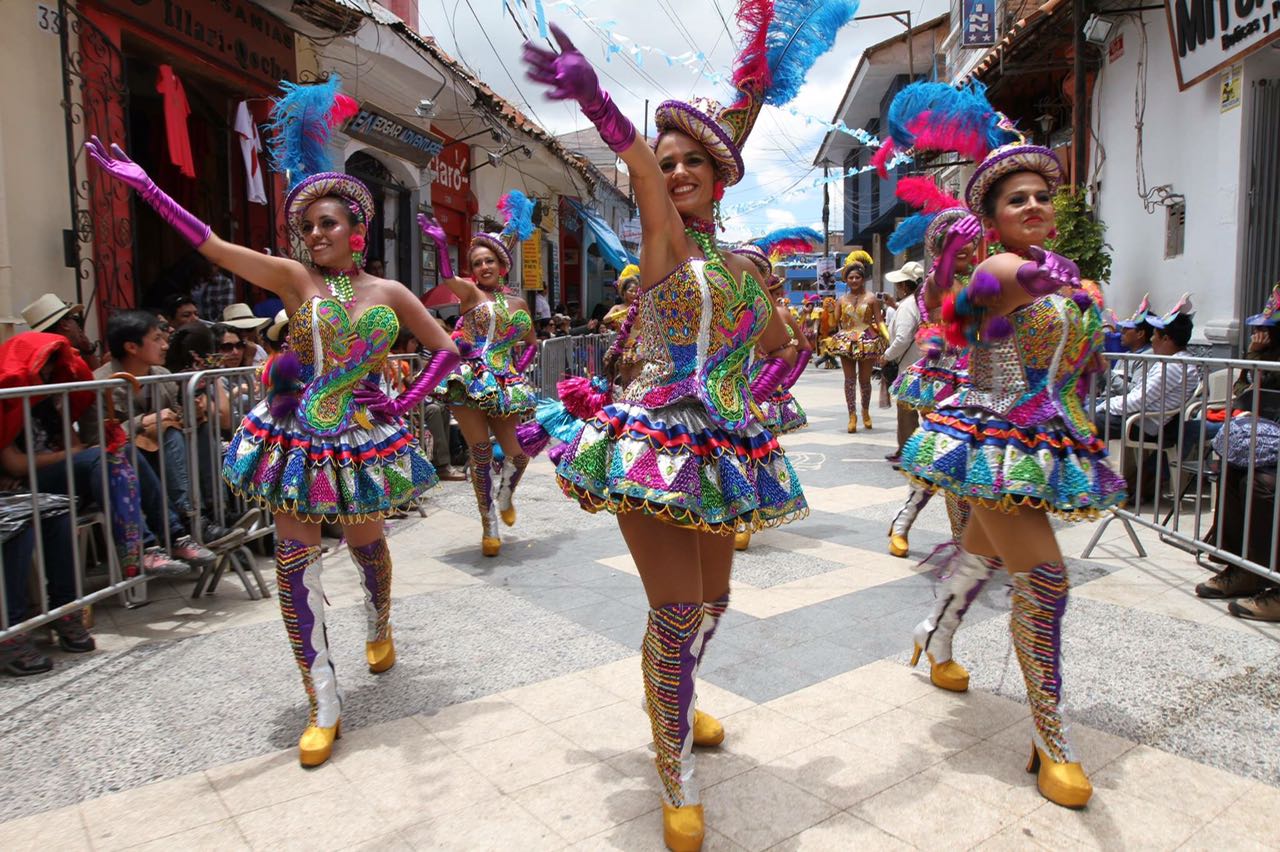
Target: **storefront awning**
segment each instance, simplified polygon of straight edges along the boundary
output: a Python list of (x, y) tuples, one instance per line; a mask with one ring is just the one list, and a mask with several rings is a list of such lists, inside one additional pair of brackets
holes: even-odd
[(574, 211), (580, 215), (584, 223), (595, 237), (605, 261), (613, 268), (620, 271), (629, 263), (638, 263), (638, 259), (627, 251), (619, 238), (603, 218), (580, 203), (572, 199), (568, 199)]

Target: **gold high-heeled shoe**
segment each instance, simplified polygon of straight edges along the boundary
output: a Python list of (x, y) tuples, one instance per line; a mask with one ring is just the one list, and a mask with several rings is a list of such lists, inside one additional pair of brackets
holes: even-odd
[(889, 551), (892, 556), (899, 557), (904, 557), (908, 556), (910, 549), (908, 538), (904, 535), (900, 535), (890, 532), (889, 537)]
[(366, 643), (366, 657), (369, 671), (376, 674), (384, 672), (393, 667), (396, 661), (396, 653), (392, 637), (388, 634), (388, 639)]
[(513, 504), (509, 509), (500, 510), (500, 516), (504, 524), (509, 527), (514, 525), (517, 519), (517, 511)]
[(486, 557), (494, 557), (500, 554), (501, 540), (495, 537), (482, 537), (482, 554)]
[(857, 432), (858, 425), (856, 413), (850, 413), (847, 426), (847, 432), (851, 434)]
[[(969, 674), (966, 669), (953, 659), (938, 663), (934, 661), (933, 654), (925, 653), (930, 665), (930, 680), (936, 687), (955, 692), (967, 692), (969, 681)], [(923, 649), (920, 644), (916, 642), (910, 662), (910, 667), (915, 667)]]
[(706, 748), (718, 746), (724, 741), (725, 733), (722, 723), (711, 715), (695, 709), (695, 716), (693, 724), (693, 745)]
[(329, 759), (334, 741), (340, 737), (341, 723), (339, 719), (333, 727), (321, 727), (313, 725), (307, 727), (301, 736), (298, 744), (300, 765), (307, 767), (312, 767), (321, 765)]
[(664, 841), (667, 848), (673, 852), (700, 852), (705, 833), (703, 808), (701, 804), (675, 807), (663, 802), (663, 817)]
[(868, 411), (864, 411), (862, 417), (862, 423), (865, 429), (870, 430), (872, 427), (872, 422), (871, 417)]
[(744, 530), (735, 533), (734, 544), (735, 551), (744, 551), (748, 549), (751, 539), (752, 533), (748, 530)]
[(1032, 753), (1027, 768), (1027, 773), (1037, 773), (1037, 787), (1042, 796), (1054, 803), (1064, 807), (1076, 809), (1084, 807), (1091, 797), (1092, 787), (1079, 762), (1061, 763), (1054, 762), (1033, 743)]

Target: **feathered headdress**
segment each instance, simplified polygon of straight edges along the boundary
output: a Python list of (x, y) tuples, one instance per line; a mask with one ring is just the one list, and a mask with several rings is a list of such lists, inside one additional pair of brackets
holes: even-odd
[(888, 238), (887, 245), (891, 254), (899, 254), (921, 243), (926, 241), (926, 253), (932, 253), (927, 237), (930, 227), (942, 211), (953, 209), (964, 210), (963, 202), (941, 188), (929, 177), (905, 177), (899, 179), (895, 193), (901, 200), (921, 211), (906, 218)]
[(639, 279), (641, 274), (640, 269), (637, 264), (627, 264), (619, 274), (617, 281), (620, 283), (632, 279)]
[(719, 174), (727, 186), (737, 183), (743, 175), (742, 149), (764, 104), (782, 106), (794, 98), (815, 61), (832, 47), (837, 33), (857, 12), (859, 0), (743, 0), (736, 15), (743, 34), (741, 50), (735, 62), (732, 79), (736, 92), (727, 108), (713, 101), (699, 99), (692, 103), (671, 100), (661, 103), (654, 114), (659, 135), (673, 129), (684, 133), (702, 144), (717, 163)]
[(760, 247), (768, 256), (771, 262), (775, 263), (785, 257), (800, 253), (812, 251), (823, 242), (821, 234), (813, 228), (798, 226), (778, 229), (750, 242)]
[(859, 249), (855, 249), (847, 255), (844, 262), (841, 267), (841, 273), (843, 276), (844, 271), (855, 264), (861, 264), (865, 273), (869, 273), (873, 265), (873, 260), (870, 254), (863, 250)]
[(519, 190), (511, 190), (499, 199), (497, 207), (504, 219), (504, 226), (500, 234), (478, 233), (473, 236), (469, 250), (479, 246), (487, 247), (495, 253), (501, 266), (507, 270), (511, 268), (514, 248), (520, 243), (530, 238), (535, 230), (532, 217), (536, 203)]

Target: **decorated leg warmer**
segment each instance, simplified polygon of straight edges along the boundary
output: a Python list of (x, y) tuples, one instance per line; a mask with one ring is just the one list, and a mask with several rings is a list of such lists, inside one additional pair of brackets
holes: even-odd
[(694, 776), (694, 758), (692, 752), (696, 669), (705, 637), (704, 605), (700, 603), (667, 604), (650, 610), (642, 651), (642, 667), (645, 686), (646, 706), (651, 722), (656, 756), (655, 762), (663, 787), (664, 800), (672, 807), (699, 804), (698, 790)]
[(932, 492), (913, 482), (909, 487), (909, 493), (906, 500), (895, 517), (891, 525), (891, 534), (907, 537), (921, 509), (928, 503), (932, 496)]
[(487, 442), (482, 444), (474, 444), (469, 448), (472, 464), (472, 483), (483, 528), (483, 536), (487, 538), (499, 536), (497, 524), (493, 523), (495, 515), (493, 493), (493, 445)]
[(869, 412), (871, 406), (872, 378), (870, 370), (864, 374), (859, 364), (858, 376), (861, 394), (862, 410), (864, 414)]
[(954, 541), (959, 542), (970, 517), (970, 503), (948, 491), (945, 495), (946, 507)]
[(391, 599), (392, 561), (385, 538), (362, 546), (349, 548), (350, 555), (360, 571), (360, 579), (364, 597), (367, 620), (367, 642), (378, 642), (390, 638), (389, 618)]
[(1045, 755), (1057, 763), (1077, 762), (1067, 738), (1067, 726), (1062, 716), (1064, 702), (1061, 675), (1061, 623), (1067, 604), (1069, 586), (1065, 563), (1041, 563), (1028, 572), (1013, 574), (1011, 628), (1013, 643), (1023, 674), (1035, 729), (1035, 742)]
[(513, 495), (530, 461), (527, 455), (523, 453), (511, 458), (505, 458), (500, 462), (494, 462), (495, 474), (498, 478), (496, 493), (498, 507), (501, 512), (509, 512), (512, 508)]
[(952, 642), (955, 634), (969, 608), (991, 576), (1003, 567), (999, 559), (976, 556), (958, 548), (948, 567), (953, 572), (944, 580), (930, 615), (916, 627), (914, 634), (917, 643), (937, 664), (952, 659)]
[(844, 393), (847, 409), (850, 414), (854, 414), (856, 410), (857, 388), (857, 383), (856, 378), (846, 378), (844, 381)]
[(296, 540), (280, 538), (276, 548), (276, 569), (279, 604), (289, 639), (310, 703), (309, 725), (332, 728), (339, 720), (340, 708), (335, 672), (328, 654), (324, 614), (325, 601), (321, 578), (321, 552), (319, 546), (308, 546)]

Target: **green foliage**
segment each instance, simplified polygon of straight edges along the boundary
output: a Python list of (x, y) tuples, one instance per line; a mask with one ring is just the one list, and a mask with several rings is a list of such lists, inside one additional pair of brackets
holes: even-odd
[(1074, 261), (1079, 266), (1081, 277), (1100, 282), (1109, 281), (1112, 262), (1109, 245), (1104, 238), (1106, 226), (1094, 216), (1092, 210), (1085, 199), (1083, 191), (1075, 187), (1062, 187), (1054, 197), (1057, 238), (1048, 242), (1045, 247)]

